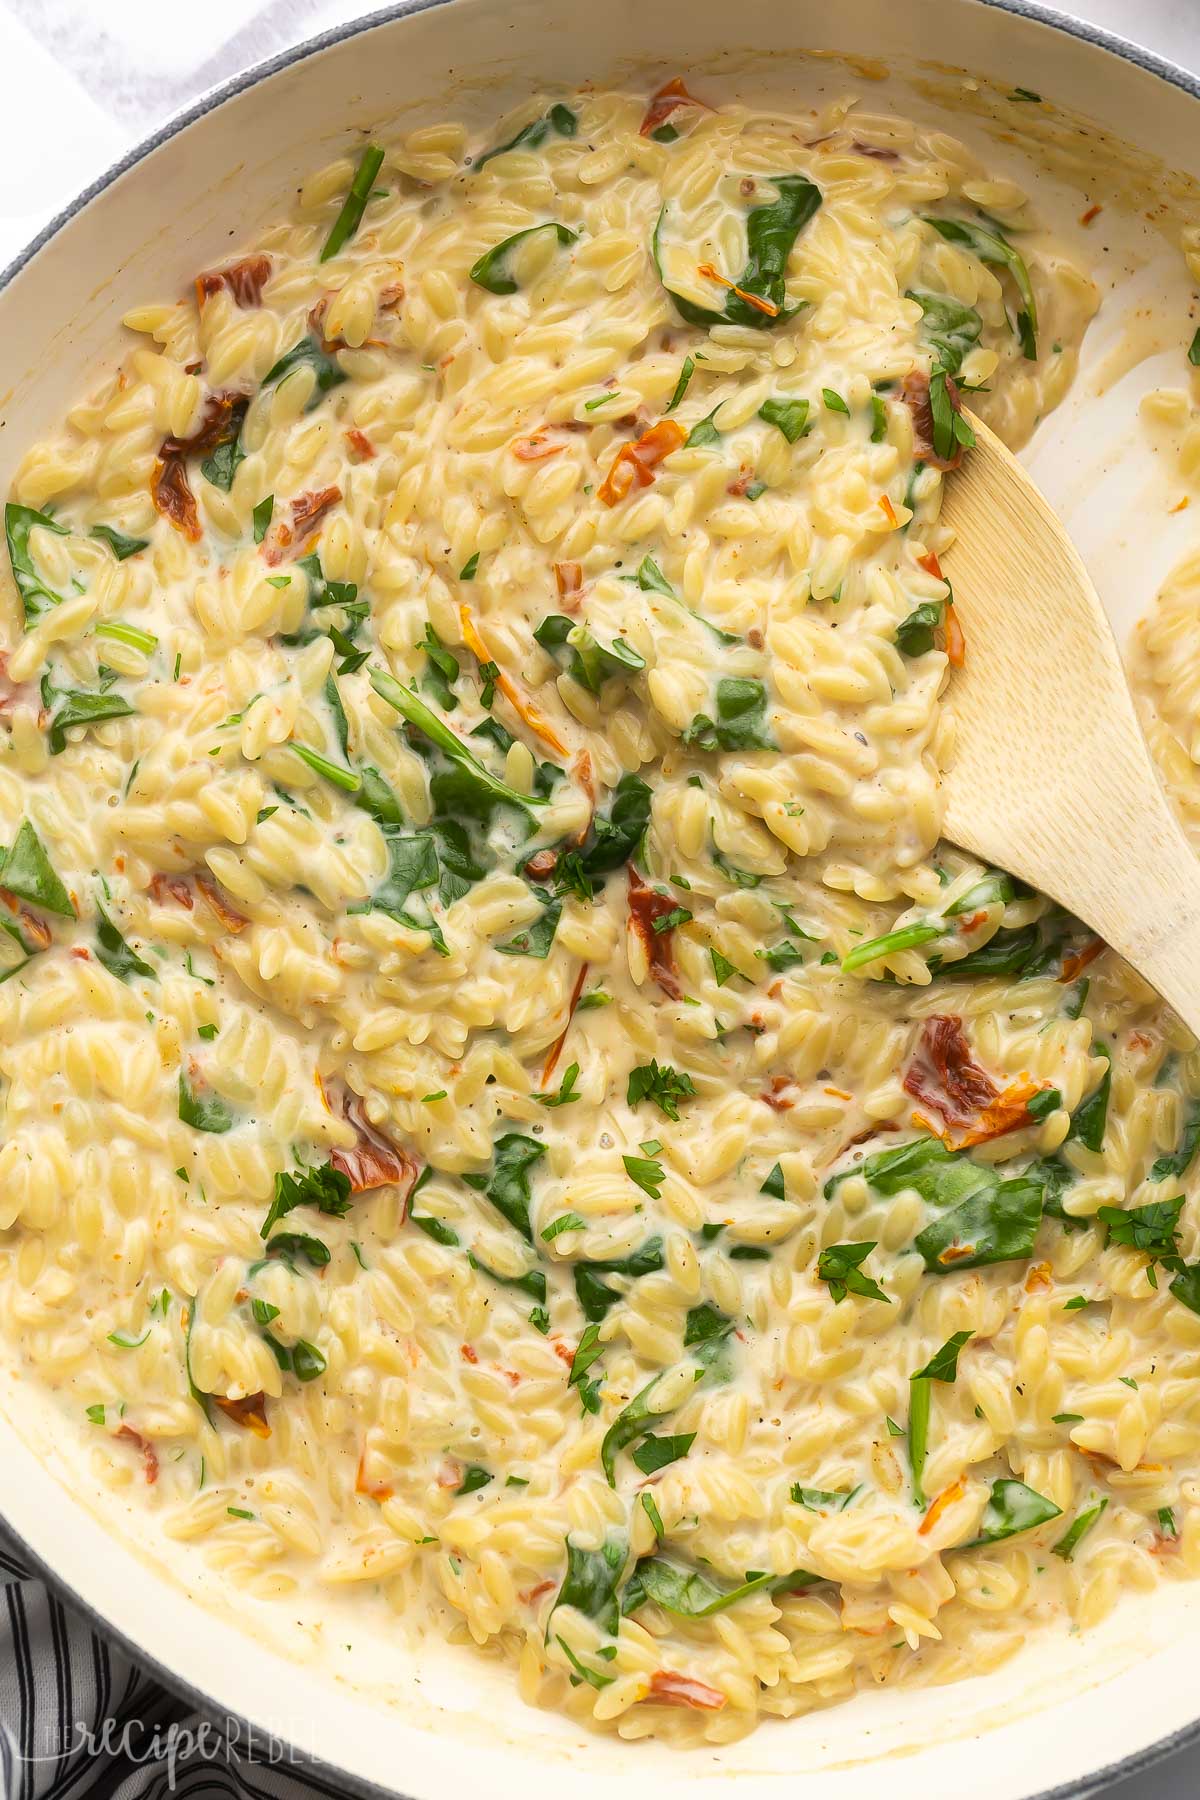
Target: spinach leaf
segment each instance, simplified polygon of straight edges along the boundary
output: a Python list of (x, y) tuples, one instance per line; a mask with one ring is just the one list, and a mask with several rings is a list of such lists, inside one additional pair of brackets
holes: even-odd
[(782, 1170), (781, 1163), (777, 1161), (769, 1172), (760, 1187), (759, 1192), (781, 1201), (786, 1199), (786, 1186)]
[(307, 1383), (315, 1379), (326, 1370), (327, 1362), (321, 1350), (306, 1340), (300, 1339), (293, 1346), (290, 1353), (291, 1371), (300, 1380)]
[(656, 1415), (649, 1408), (650, 1399), (662, 1376), (656, 1374), (618, 1414), (608, 1429), (601, 1445), (601, 1463), (610, 1486), (615, 1487), (615, 1458), (618, 1452), (648, 1432)]
[(181, 1071), (178, 1086), (178, 1115), (181, 1121), (200, 1131), (215, 1134), (223, 1134), (231, 1129), (234, 1122), (232, 1114), (223, 1099), (216, 1094), (195, 1092), (189, 1085), (186, 1076)]
[(707, 1345), (724, 1340), (734, 1329), (734, 1321), (707, 1301), (689, 1310), (686, 1317), (684, 1341), (685, 1348), (695, 1344)]
[(298, 561), (297, 566), (306, 576), (309, 587), (309, 607), (314, 610), (334, 606), (352, 607), (358, 600), (358, 588), (356, 583), (329, 580), (325, 575), (318, 554), (313, 552)]
[(1089, 978), (1084, 977), (1074, 984), (1063, 1008), (1063, 1016), (1069, 1019), (1077, 1019), (1082, 1015), (1084, 1006), (1086, 1002), (1091, 983)]
[(450, 712), (458, 707), (458, 699), (451, 686), (460, 676), (460, 666), (456, 658), (442, 643), (431, 624), (427, 622), (425, 633), (418, 647), (425, 651), (429, 666), (423, 685), (444, 712)]
[(631, 1453), (633, 1461), (642, 1474), (649, 1476), (687, 1455), (695, 1439), (696, 1432), (664, 1436), (647, 1435)]
[(294, 1256), (302, 1256), (313, 1267), (325, 1267), (331, 1262), (331, 1251), (325, 1243), (311, 1235), (293, 1232), (282, 1232), (274, 1235), (266, 1245), (266, 1257), (279, 1257), (291, 1267)]
[(157, 979), (156, 971), (134, 952), (102, 908), (98, 907), (96, 954), (98, 960), (114, 977), (128, 984), (135, 975), (153, 980)]
[(620, 1612), (617, 1600), (617, 1588), (628, 1554), (627, 1540), (613, 1533), (599, 1550), (584, 1549), (566, 1538), (567, 1571), (550, 1613), (550, 1620), (561, 1606), (570, 1606), (597, 1624), (607, 1636), (615, 1636), (619, 1627)]
[(446, 1247), (460, 1247), (460, 1240), (456, 1232), (442, 1221), (430, 1215), (418, 1215), (411, 1210), (409, 1216), (411, 1223), (436, 1242)]
[(627, 679), (646, 668), (644, 659), (618, 635), (608, 647), (600, 644), (585, 627), (575, 627), (569, 645), (572, 652), (570, 671), (588, 691), (598, 695), (605, 681), (618, 676)]
[(138, 1348), (145, 1343), (150, 1334), (151, 1327), (147, 1325), (141, 1335), (135, 1338), (132, 1333), (122, 1330), (116, 1330), (107, 1334), (107, 1341), (119, 1348), (126, 1349)]
[(721, 677), (716, 686), (716, 720), (704, 714), (697, 715), (680, 737), (684, 745), (708, 752), (719, 750), (733, 751), (777, 748), (766, 719), (767, 691), (764, 683), (748, 678)]
[(565, 104), (557, 103), (544, 115), (525, 127), (505, 143), (495, 146), (482, 155), (475, 164), (476, 171), (495, 157), (514, 149), (538, 149), (553, 134), (570, 138), (576, 135), (578, 127), (577, 117)]
[(259, 1233), (265, 1239), (269, 1237), (275, 1225), (300, 1206), (314, 1206), (323, 1214), (340, 1217), (349, 1212), (351, 1204), (351, 1186), (349, 1176), (327, 1164), (300, 1168), (294, 1173), (280, 1171), (276, 1174), (273, 1200)]
[(479, 1490), (489, 1484), (493, 1479), (492, 1473), (479, 1465), (467, 1465), (461, 1483), (454, 1491), (456, 1497), (466, 1495)]
[(838, 1491), (819, 1490), (796, 1483), (790, 1488), (790, 1499), (809, 1510), (839, 1512), (845, 1510), (862, 1490), (861, 1484), (850, 1490)]
[(766, 1590), (773, 1593), (796, 1591), (816, 1584), (821, 1578), (800, 1569), (779, 1578), (771, 1573), (754, 1573), (733, 1588), (721, 1588), (703, 1572), (658, 1556), (641, 1559), (626, 1591), (621, 1610), (628, 1614), (649, 1600), (676, 1616), (695, 1619), (711, 1617), (753, 1594)]
[[(331, 672), (326, 678), (323, 688), (323, 694), (333, 722), (338, 744), (345, 759), (349, 762), (349, 725), (335, 677)], [(361, 779), (356, 777), (355, 792), (361, 787)]]
[(396, 795), (388, 783), (375, 767), (364, 767), (361, 771), (361, 786), (355, 798), (356, 805), (371, 816), (385, 834), (399, 830), (404, 824), (403, 813)]
[(660, 1066), (655, 1059), (648, 1064), (636, 1066), (629, 1074), (627, 1085), (627, 1104), (632, 1107), (644, 1099), (652, 1100), (665, 1116), (675, 1122), (679, 1121), (678, 1102), (695, 1095), (696, 1090), (690, 1076), (668, 1064)]
[(199, 1388), (194, 1379), (191, 1362), (191, 1344), (198, 1306), (198, 1296), (193, 1296), (187, 1308), (187, 1320), (184, 1340), (185, 1356), (185, 1372), (190, 1395), (200, 1408), (207, 1423), (212, 1427), (213, 1419), (209, 1403), (211, 1396)]
[(1176, 1149), (1156, 1159), (1149, 1171), (1148, 1179), (1157, 1182), (1170, 1178), (1181, 1179), (1194, 1159), (1200, 1143), (1200, 1101), (1193, 1101), (1182, 1129), (1179, 1143)]
[(361, 779), (355, 771), (343, 768), (306, 745), (292, 742), (283, 747), (291, 750), (311, 769), (334, 785), (351, 794), (356, 794), (361, 788)]
[(966, 418), (953, 402), (947, 383), (948, 378), (945, 369), (935, 366), (930, 375), (928, 395), (932, 432), (933, 449), (938, 456), (948, 462), (955, 460), (960, 444), (964, 449), (974, 447), (976, 440), (973, 431)]
[(593, 1322), (586, 1326), (575, 1351), (568, 1376), (568, 1386), (578, 1385), (591, 1367), (604, 1352), (605, 1347), (599, 1340), (599, 1332), (598, 1323)]
[(331, 259), (357, 231), (384, 158), (383, 148), (369, 143), (365, 148), (345, 200), (322, 248), (318, 261), (323, 263)]
[(648, 1487), (641, 1491), (640, 1500), (641, 1504), (655, 1531), (657, 1540), (661, 1543), (664, 1539), (666, 1534), (660, 1512)]
[(1001, 976), (1021, 976), (1035, 972), (1032, 966), (1039, 957), (1042, 947), (1041, 935), (1036, 923), (1022, 928), (998, 930), (988, 942), (965, 957), (944, 965), (939, 972), (948, 979), (979, 978), (995, 978)]
[(684, 359), (676, 385), (666, 409), (667, 413), (674, 411), (681, 401), (685, 394), (695, 369), (695, 359), (689, 355)]
[(510, 258), (514, 247), (534, 235), (546, 232), (553, 232), (558, 244), (564, 247), (576, 241), (579, 234), (556, 222), (546, 223), (526, 228), (507, 237), (477, 259), (468, 272), (470, 280), (493, 294), (508, 295), (518, 291), (519, 284), (510, 272)]
[(944, 602), (925, 602), (913, 609), (897, 627), (894, 640), (897, 648), (905, 656), (913, 657), (924, 654), (935, 647), (934, 633), (943, 624)]
[(639, 588), (645, 592), (655, 592), (673, 600), (677, 599), (674, 589), (665, 577), (660, 566), (647, 554), (641, 561), (634, 577)]
[(157, 647), (158, 641), (156, 636), (124, 621), (118, 620), (104, 620), (95, 627), (95, 635), (100, 638), (105, 638), (122, 643), (149, 657)]
[(574, 1210), (558, 1216), (542, 1229), (540, 1236), (543, 1242), (551, 1242), (563, 1234), (577, 1232), (586, 1229), (586, 1220)]
[(621, 578), (634, 581), (643, 592), (655, 593), (667, 598), (708, 630), (719, 643), (738, 644), (744, 641), (735, 633), (727, 632), (714, 624), (680, 598), (667, 580), (658, 564), (648, 554), (642, 560), (634, 575)]
[(505, 1133), (496, 1141), (491, 1176), (470, 1178), (470, 1185), (478, 1186), (501, 1214), (528, 1242), (533, 1243), (533, 1232), (529, 1214), (531, 1198), (530, 1170), (545, 1154), (545, 1145), (519, 1133)]
[(956, 1380), (959, 1353), (974, 1334), (970, 1331), (960, 1331), (953, 1334), (922, 1369), (911, 1377), (913, 1381), (927, 1379), (949, 1384)]
[[(356, 673), (368, 659), (370, 651), (356, 648), (355, 638), (370, 610), (369, 601), (358, 598), (357, 583), (326, 580), (319, 557), (315, 552), (300, 559), (295, 566), (305, 575), (307, 588), (305, 621), (297, 632), (282, 635), (281, 642), (287, 646), (308, 644), (320, 635), (328, 635), (342, 661), (338, 665), (338, 674)], [(311, 618), (313, 611), (338, 607), (342, 612), (342, 622), (314, 622)], [(287, 584), (291, 576), (270, 578), (274, 585)], [(273, 504), (273, 496), (262, 505)]]
[(547, 1295), (546, 1277), (543, 1271), (533, 1268), (518, 1276), (503, 1275), (478, 1259), (474, 1253), (467, 1253), (470, 1266), (502, 1286), (511, 1288), (527, 1295), (540, 1305), (544, 1305)]
[(245, 458), (240, 441), (240, 434), (249, 403), (248, 398), (243, 397), (234, 402), (217, 438), (212, 444), (209, 454), (201, 461), (200, 468), (205, 479), (222, 491), (229, 492), (237, 469)]
[(717, 846), (714, 839), (711, 854), (711, 859), (715, 867), (723, 873), (733, 886), (748, 889), (760, 887), (764, 879), (762, 875), (741, 868), (730, 861)]
[[(532, 830), (532, 808), (546, 804), (543, 797), (520, 794), (489, 772), (449, 727), (431, 711), (417, 695), (382, 670), (372, 669), (370, 676), (371, 685), (384, 700), (398, 711), (408, 724), (421, 732), (443, 752), (453, 766), (454, 778), (441, 778), (440, 792), (434, 792), (435, 804), (441, 797), (466, 807), (471, 817), (489, 817), (497, 806), (508, 806), (525, 817)], [(431, 793), (440, 779), (436, 775), (431, 783)]]
[(709, 955), (715, 982), (718, 988), (724, 987), (728, 982), (742, 973), (737, 966), (714, 947), (710, 947)]
[[(822, 204), (821, 190), (803, 176), (782, 175), (767, 178), (778, 194), (775, 200), (750, 210), (746, 217), (747, 261), (734, 286), (721, 310), (716, 312), (687, 300), (668, 287), (663, 277), (661, 254), (662, 232), (667, 212), (666, 204), (661, 209), (652, 239), (652, 253), (659, 276), (682, 318), (691, 325), (706, 326), (728, 322), (766, 330), (794, 316), (799, 307), (787, 308), (785, 285), (788, 263), (798, 235)], [(765, 306), (755, 306), (746, 296), (759, 299)]]
[(98, 525), (91, 528), (89, 535), (92, 539), (106, 542), (118, 561), (123, 561), (148, 547), (150, 540), (145, 538), (136, 538), (129, 536), (110, 526)]
[(887, 955), (918, 947), (944, 935), (944, 926), (927, 921), (915, 921), (875, 938), (859, 944), (842, 959), (841, 966), (843, 972), (850, 973)]
[(576, 1687), (584, 1681), (598, 1692), (613, 1684), (616, 1678), (585, 1665), (561, 1636), (557, 1634), (555, 1640), (574, 1672), (569, 1678), (572, 1687)]
[(60, 703), (50, 718), (48, 732), (48, 745), (51, 756), (61, 754), (67, 746), (66, 731), (73, 726), (88, 726), (116, 718), (134, 716), (136, 711), (125, 697), (110, 692), (90, 693), (85, 691), (59, 689), (54, 691)]
[(936, 354), (936, 360), (948, 375), (958, 375), (965, 356), (977, 345), (982, 329), (982, 320), (975, 309), (947, 295), (918, 290), (908, 290), (905, 297), (918, 303), (922, 309), (924, 335)]
[(1002, 1479), (992, 1482), (990, 1496), (981, 1519), (979, 1535), (960, 1548), (971, 1549), (986, 1544), (1001, 1541), (1019, 1533), (1035, 1528), (1061, 1515), (1061, 1508), (1019, 1480)]
[(931, 1205), (944, 1207), (962, 1200), (979, 1188), (986, 1188), (998, 1180), (994, 1170), (976, 1165), (965, 1152), (952, 1152), (936, 1137), (918, 1137), (896, 1148), (878, 1152), (830, 1177), (824, 1185), (824, 1196), (831, 1199), (841, 1183), (852, 1176), (860, 1176), (883, 1197), (891, 1197), (909, 1188), (914, 1189)]
[(53, 867), (45, 849), (32, 824), (27, 818), (22, 823), (11, 846), (0, 860), (0, 886), (15, 896), (37, 905), (52, 913), (69, 918), (75, 918), (75, 911), (68, 893)]
[[(685, 1331), (685, 1346), (696, 1345), (694, 1356), (696, 1382), (710, 1377), (717, 1380), (727, 1379), (730, 1372), (726, 1341), (734, 1322), (705, 1303), (689, 1311)], [(652, 1411), (650, 1404), (655, 1389), (663, 1377), (660, 1371), (635, 1395), (610, 1425), (601, 1445), (601, 1463), (610, 1486), (615, 1487), (615, 1458), (618, 1452), (648, 1433), (656, 1419), (662, 1416)]]
[(779, 429), (789, 443), (793, 444), (805, 435), (810, 428), (807, 424), (810, 404), (806, 398), (769, 398), (760, 406), (758, 416), (765, 422)]
[(1055, 1157), (1032, 1161), (1022, 1173), (1024, 1178), (1039, 1183), (1043, 1190), (1043, 1216), (1053, 1218), (1068, 1232), (1085, 1229), (1089, 1220), (1066, 1213), (1061, 1196), (1077, 1181), (1076, 1172)]
[(531, 890), (542, 905), (542, 913), (506, 943), (494, 945), (497, 952), (508, 955), (523, 955), (544, 961), (552, 946), (562, 910), (562, 899), (548, 896), (535, 888)]
[(1178, 1260), (1177, 1227), (1185, 1197), (1180, 1195), (1170, 1200), (1158, 1201), (1127, 1209), (1110, 1206), (1102, 1206), (1096, 1215), (1098, 1221), (1106, 1227), (1108, 1245), (1116, 1244), (1142, 1251), (1152, 1260)]
[(608, 815), (595, 815), (589, 828), (588, 837), (580, 853), (580, 866), (588, 877), (604, 875), (625, 865), (636, 851), (649, 826), (652, 789), (635, 774), (627, 773), (618, 781)]
[(589, 692), (598, 696), (606, 679), (619, 676), (626, 678), (645, 669), (645, 660), (618, 636), (609, 647), (602, 646), (586, 626), (575, 623), (563, 615), (551, 614), (542, 620), (533, 633), (535, 640), (552, 655), (561, 650), (568, 651), (565, 664), (568, 674)]
[(1108, 1496), (1094, 1501), (1077, 1515), (1065, 1534), (1052, 1549), (1052, 1553), (1068, 1562), (1072, 1561), (1076, 1550), (1083, 1537), (1095, 1526), (1108, 1504)]
[(940, 1274), (1013, 1260), (1026, 1259), (1032, 1255), (1043, 1208), (1043, 1186), (1037, 1181), (1020, 1177), (983, 1186), (924, 1228), (913, 1241), (929, 1273)]
[(877, 1245), (873, 1240), (865, 1242), (829, 1245), (820, 1252), (817, 1265), (817, 1278), (827, 1283), (835, 1304), (840, 1304), (850, 1292), (863, 1297), (883, 1300), (888, 1304), (888, 1297), (875, 1281), (861, 1273), (860, 1265)]
[(550, 1108), (558, 1108), (575, 1102), (581, 1098), (576, 1086), (580, 1070), (579, 1062), (572, 1062), (565, 1070), (558, 1089), (553, 1092), (545, 1092), (537, 1096), (540, 1103)]
[(13, 577), (22, 601), (26, 629), (51, 608), (60, 604), (63, 597), (47, 586), (35, 567), (29, 544), (30, 533), (34, 527), (40, 527), (60, 536), (68, 536), (70, 531), (47, 514), (29, 507), (10, 502), (5, 505), (5, 528), (8, 551)]
[(994, 905), (1005, 905), (1014, 899), (1018, 891), (1018, 884), (1006, 871), (992, 868), (967, 889), (951, 904), (945, 908), (945, 917), (958, 917)]
[(972, 1335), (968, 1330), (954, 1333), (923, 1369), (910, 1376), (910, 1406), (907, 1436), (914, 1503), (922, 1508), (927, 1504), (923, 1486), (923, 1473), (927, 1454), (932, 1395), (932, 1382), (954, 1383), (956, 1377), (959, 1351)]
[(638, 1157), (625, 1153), (622, 1158), (624, 1168), (629, 1177), (651, 1198), (657, 1200), (661, 1197), (661, 1185), (664, 1179), (664, 1166), (652, 1157)]
[(1170, 1284), (1169, 1291), (1174, 1297), (1195, 1313), (1200, 1314), (1200, 1263), (1182, 1266)]
[[(16, 945), (21, 953), (19, 960), (0, 969), (0, 985), (17, 975), (26, 967), (34, 955), (47, 946), (43, 944), (28, 941), (17, 922), (0, 918), (0, 933)], [(10, 953), (6, 945), (0, 944), (0, 950), (6, 958)]]
[(1107, 1065), (1102, 1080), (1092, 1094), (1083, 1101), (1072, 1116), (1068, 1139), (1078, 1141), (1091, 1151), (1098, 1153), (1102, 1150), (1106, 1127), (1111, 1084), (1111, 1053), (1104, 1045), (1096, 1044), (1095, 1053), (1105, 1058)]
[(366, 910), (380, 911), (413, 929), (430, 931), (437, 946), (445, 948), (441, 930), (426, 905), (423, 916), (409, 909), (411, 896), (437, 886), (442, 872), (438, 854), (438, 840), (431, 830), (407, 836), (391, 831), (385, 836), (389, 862), (388, 872), (373, 894)]
[(682, 448), (704, 447), (711, 448), (719, 447), (722, 433), (714, 426), (715, 415), (720, 403), (708, 415), (696, 422), (690, 429)]
[(1022, 257), (990, 220), (986, 226), (966, 221), (922, 214), (925, 221), (949, 241), (965, 246), (987, 265), (1008, 268), (1024, 306), (1017, 314), (1016, 330), (1026, 359), (1036, 360), (1037, 307), (1027, 267)]
[[(326, 351), (318, 338), (310, 333), (304, 337), (278, 360), (267, 373), (262, 384), (263, 388), (276, 384), (296, 369), (307, 364), (314, 370), (317, 381), (304, 411), (312, 411), (333, 387), (345, 381), (347, 377), (334, 358)], [(312, 604), (322, 604), (314, 600)]]
[(624, 1258), (575, 1263), (573, 1273), (576, 1295), (585, 1317), (589, 1322), (599, 1323), (610, 1309), (622, 1296), (602, 1278), (607, 1275), (620, 1275), (637, 1278), (664, 1268), (663, 1241), (660, 1236), (653, 1236), (631, 1255)]

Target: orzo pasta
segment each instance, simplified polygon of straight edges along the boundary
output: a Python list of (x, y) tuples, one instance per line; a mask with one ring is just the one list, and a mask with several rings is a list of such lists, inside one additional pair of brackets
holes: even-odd
[[(8, 1345), (78, 1425), (86, 1455), (177, 1539), (198, 1542), (233, 1593), (383, 1592), (408, 1621), (500, 1650), (527, 1698), (622, 1732), (719, 1741), (876, 1684), (939, 1680), (989, 1668), (1053, 1613), (1092, 1623), (1124, 1589), (1200, 1569), (1200, 1280), (1192, 1160), (1200, 1134), (1200, 1062), (1185, 1031), (1128, 969), (1051, 904), (939, 843), (939, 768), (953, 748), (944, 697), (965, 647), (940, 565), (942, 473), (971, 451), (960, 391), (1017, 441), (1068, 385), (1096, 291), (1038, 230), (1023, 196), (943, 134), (842, 104), (792, 117), (706, 103), (676, 82), (651, 99), (607, 91), (533, 101), (481, 143), (449, 124), (346, 157), (307, 181), (295, 215), (177, 297), (127, 316), (137, 340), (117, 374), (21, 463), (11, 496), (1, 717), (0, 1286)], [(1183, 652), (1169, 613), (1152, 641), (1160, 665)]]

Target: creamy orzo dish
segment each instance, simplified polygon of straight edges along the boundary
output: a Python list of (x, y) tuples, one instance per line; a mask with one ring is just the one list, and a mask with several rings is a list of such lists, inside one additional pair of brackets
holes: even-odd
[(939, 768), (952, 753), (953, 666), (969, 654), (940, 565), (942, 476), (972, 450), (962, 394), (1013, 442), (1066, 390), (1096, 290), (1039, 229), (1024, 195), (943, 133), (842, 103), (792, 116), (710, 103), (676, 80), (651, 97), (601, 91), (533, 102), (482, 140), (451, 124), (360, 150), (310, 179), (293, 216), (176, 298), (126, 316), (136, 342), (117, 371), (19, 466), (7, 511), (0, 860), (0, 1288), (7, 1348), (78, 1425), (80, 1481), (120, 1485), (172, 1538), (196, 1542), (234, 1595), (381, 1594), (408, 1623), (501, 1653), (527, 1699), (621, 1731), (718, 1741), (875, 1685), (943, 1680), (993, 1667), (1040, 1621), (1095, 1622), (1124, 1590), (1200, 1570), (1200, 1281), (1192, 1160), (1200, 1135), (1200, 1064), (1187, 1033), (1123, 964), (1054, 905), (939, 842)]

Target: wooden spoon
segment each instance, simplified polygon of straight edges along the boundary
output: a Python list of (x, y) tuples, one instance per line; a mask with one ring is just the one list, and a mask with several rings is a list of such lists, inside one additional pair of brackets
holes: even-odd
[(1200, 865), (1168, 806), (1136, 716), (1114, 635), (1085, 567), (1059, 520), (1013, 455), (977, 417), (969, 417), (978, 442), (945, 485), (942, 515), (958, 536), (945, 561), (966, 643), (965, 665), (952, 676), (948, 695), (957, 723), (956, 749), (943, 781), (946, 838), (984, 860), (1016, 875), (1072, 911), (1127, 960), (1172, 1005), (1192, 1031), (1200, 1035)]

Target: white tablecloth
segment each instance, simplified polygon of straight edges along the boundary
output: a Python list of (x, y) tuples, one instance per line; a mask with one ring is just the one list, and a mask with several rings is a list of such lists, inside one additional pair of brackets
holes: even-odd
[[(199, 7), (180, 0), (0, 0), (0, 267), (80, 189), (162, 121), (232, 75), (292, 43), (376, 9), (352, 0), (206, 0)], [(89, 1635), (32, 1583), (5, 1582), (6, 1560), (0, 1544), (0, 1795), (6, 1800), (87, 1794), (118, 1800), (162, 1792), (165, 1766), (152, 1762), (139, 1769), (99, 1753), (35, 1762), (21, 1757), (34, 1714), (55, 1717), (64, 1671), (74, 1672), (79, 1718), (119, 1711), (123, 1699), (145, 1720), (187, 1717), (186, 1709), (134, 1682), (122, 1658), (92, 1645)], [(1057, 0), (1061, 9), (1130, 38), (1191, 69), (1200, 69), (1200, 0)], [(1111, 1800), (1193, 1800), (1200, 1794), (1200, 1747), (1108, 1791)], [(184, 1758), (197, 1792), (308, 1798), (277, 1771), (209, 1766)], [(1029, 1771), (1029, 1789), (1037, 1791), (1037, 1772)]]

